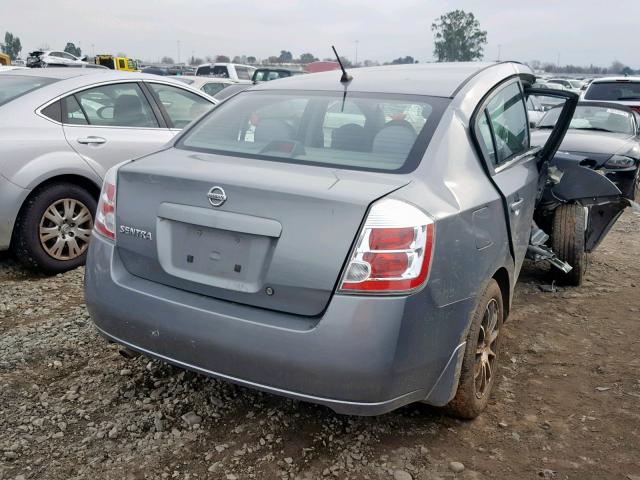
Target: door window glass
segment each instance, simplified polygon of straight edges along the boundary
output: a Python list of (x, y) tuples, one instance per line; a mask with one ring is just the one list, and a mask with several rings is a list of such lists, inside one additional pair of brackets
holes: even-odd
[(80, 105), (74, 96), (71, 95), (63, 99), (65, 106), (65, 114), (64, 123), (74, 125), (87, 125), (88, 123), (87, 119)]
[(201, 89), (203, 91), (209, 95), (213, 96), (214, 95), (226, 87), (226, 84), (222, 83), (208, 83), (204, 85), (203, 85)]
[(134, 83), (119, 83), (90, 89), (74, 94), (86, 115), (89, 124), (94, 125), (121, 127), (138, 127), (143, 128), (160, 127), (150, 105), (144, 96), (139, 86)]
[(188, 91), (173, 86), (151, 83), (149, 85), (170, 118), (174, 128), (182, 128), (199, 116), (207, 111), (213, 106), (212, 103), (200, 96)]
[(496, 163), (494, 146), (491, 131), (488, 120), (486, 110), (485, 110), (478, 120), (477, 126), (477, 130), (479, 134), (479, 140), (481, 147), (492, 163)]
[(246, 67), (242, 67), (236, 66), (235, 68), (238, 79), (245, 80), (250, 80), (251, 78), (250, 72), (248, 68)]
[(522, 93), (517, 83), (513, 83), (501, 89), (488, 104), (487, 110), (495, 138), (497, 154), (494, 158), (497, 164), (503, 163), (514, 155), (521, 153), (529, 148), (529, 138), (527, 117)]
[(227, 66), (222, 65), (224, 66), (217, 65), (219, 66), (214, 66), (213, 68), (212, 75), (225, 78), (229, 78), (229, 74), (228, 71)]

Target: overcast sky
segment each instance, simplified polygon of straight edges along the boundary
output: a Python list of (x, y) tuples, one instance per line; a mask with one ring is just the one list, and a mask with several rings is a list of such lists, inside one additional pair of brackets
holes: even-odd
[(635, 68), (640, 68), (640, 42), (637, 36), (640, 19), (640, 0), (537, 0), (528, 2), (508, 0), (457, 1), (437, 0), (266, 0), (260, 1), (220, 0), (1, 0), (0, 35), (7, 29), (22, 38), (23, 53), (47, 45), (53, 49), (62, 49), (68, 41), (80, 44), (84, 53), (104, 53), (124, 52), (132, 57), (155, 61), (165, 54), (177, 60), (179, 40), (181, 61), (188, 56), (251, 55), (261, 58), (279, 54), (282, 49), (290, 50), (296, 56), (307, 51), (323, 59), (331, 55), (330, 45), (335, 44), (342, 55), (354, 60), (357, 40), (359, 60), (370, 59), (386, 62), (401, 56), (410, 55), (422, 62), (433, 60), (433, 36), (430, 25), (439, 15), (457, 8), (473, 11), (488, 34), (485, 59), (496, 60), (500, 44), (502, 59), (549, 62), (567, 64), (607, 66), (616, 59)]

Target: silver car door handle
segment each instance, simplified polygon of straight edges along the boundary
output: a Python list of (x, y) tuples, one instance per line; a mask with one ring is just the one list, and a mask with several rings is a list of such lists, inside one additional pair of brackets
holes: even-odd
[(95, 136), (90, 136), (86, 137), (82, 137), (77, 139), (77, 142), (81, 144), (103, 144), (107, 142), (108, 141), (104, 138)]
[(511, 203), (510, 206), (512, 212), (517, 213), (524, 202), (524, 198), (521, 198)]

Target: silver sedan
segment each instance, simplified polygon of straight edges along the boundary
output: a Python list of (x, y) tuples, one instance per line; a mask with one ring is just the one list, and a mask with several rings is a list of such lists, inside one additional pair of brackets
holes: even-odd
[(11, 248), (18, 259), (25, 264), (48, 273), (62, 272), (84, 263), (100, 189), (105, 172), (117, 163), (158, 150), (186, 125), (210, 109), (216, 102), (213, 98), (180, 82), (152, 75), (89, 69), (50, 68), (9, 71), (0, 74), (0, 251)]

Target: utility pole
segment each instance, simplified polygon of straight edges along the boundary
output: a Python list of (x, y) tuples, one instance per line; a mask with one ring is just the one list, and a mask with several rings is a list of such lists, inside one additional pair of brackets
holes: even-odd
[(179, 65), (180, 61), (180, 40), (177, 40), (177, 62)]
[(358, 48), (359, 40), (355, 40), (355, 64), (354, 64), (357, 68), (358, 64)]

